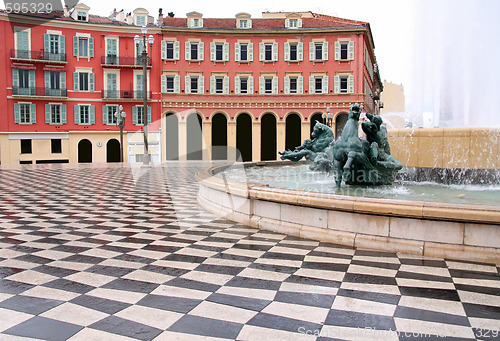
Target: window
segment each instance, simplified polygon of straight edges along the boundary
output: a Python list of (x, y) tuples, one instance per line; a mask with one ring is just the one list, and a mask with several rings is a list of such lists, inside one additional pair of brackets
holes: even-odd
[(19, 87), (22, 88), (29, 88), (29, 78), (30, 80), (29, 74), (30, 76), (29, 70), (22, 69), (18, 69), (19, 81)]
[(74, 90), (77, 91), (94, 91), (95, 88), (94, 81), (95, 76), (94, 73), (88, 72), (74, 72)]
[(161, 92), (164, 93), (180, 93), (180, 76), (178, 75), (162, 75), (161, 78)]
[(348, 77), (346, 76), (341, 76), (340, 79), (340, 93), (348, 93)]
[(204, 86), (203, 81), (204, 83), (204, 77), (202, 76), (185, 76), (185, 92), (188, 94), (192, 94), (203, 93), (204, 91)]
[(251, 76), (236, 76), (235, 79), (235, 94), (252, 94), (254, 90), (253, 89), (253, 77)]
[(83, 57), (88, 57), (88, 39), (86, 38), (79, 38), (78, 40), (78, 44), (79, 52), (78, 56)]
[(31, 59), (31, 54), (29, 50), (30, 48), (30, 40), (29, 38), (30, 34), (30, 30), (28, 29), (24, 29), (22, 30), (16, 31), (16, 57), (18, 58), (27, 59)]
[(338, 60), (346, 60), (344, 61), (354, 60), (354, 41), (339, 41), (335, 42), (335, 59)]
[(54, 61), (66, 61), (65, 48), (65, 36), (56, 34), (44, 34), (44, 59)]
[(240, 93), (243, 94), (247, 94), (248, 92), (248, 77), (240, 77)]
[(87, 21), (87, 14), (86, 12), (78, 11), (77, 14), (77, 21)]
[(323, 77), (314, 77), (314, 93), (322, 93), (323, 83)]
[(198, 58), (198, 44), (191, 44), (191, 54), (190, 59), (193, 60), (197, 60)]
[(138, 15), (136, 17), (136, 25), (138, 26), (142, 26), (146, 25), (146, 16)]
[(285, 19), (285, 28), (294, 29), (301, 28), (302, 26), (302, 19), (298, 18), (295, 18), (291, 19)]
[(32, 140), (30, 139), (22, 139), (20, 140), (21, 154), (31, 154), (32, 152)]
[(202, 28), (203, 26), (203, 18), (200, 17), (196, 18), (190, 17), (189, 12), (188, 14), (188, 27), (191, 28)]
[(271, 77), (265, 77), (265, 93), (268, 94), (272, 94), (273, 92), (273, 78)]
[(240, 20), (239, 22), (240, 26), (239, 27), (240, 29), (244, 29), (248, 28), (248, 21), (246, 20)]
[(51, 139), (51, 153), (55, 154), (58, 153), (62, 153), (62, 140), (60, 139)]
[(174, 42), (167, 42), (165, 43), (166, 47), (166, 58), (164, 59), (170, 59), (170, 60), (174, 59)]
[(13, 80), (13, 95), (35, 95), (35, 70), (20, 69), (12, 68)]
[(185, 59), (189, 61), (202, 61), (204, 58), (204, 43), (202, 42), (186, 42), (185, 49), (185, 54), (186, 58)]
[(224, 46), (223, 44), (218, 43), (216, 44), (215, 45), (215, 60), (220, 61), (222, 61), (223, 60)]
[(321, 43), (317, 43), (314, 45), (315, 53), (314, 51), (315, 58), (313, 59), (318, 60), (322, 60), (323, 54), (323, 44)]
[(339, 76), (335, 76), (334, 79), (334, 93), (339, 94), (350, 94), (354, 93), (354, 76), (352, 75), (341, 75)]
[(28, 103), (15, 103), (14, 106), (15, 119), (15, 123), (22, 124), (27, 124), (36, 123), (36, 104)]
[(216, 42), (211, 42), (210, 45), (210, 60), (213, 61), (229, 61), (229, 43), (221, 42), (222, 43)]
[(66, 72), (58, 71), (45, 71), (44, 78), (45, 76), (45, 96), (56, 96), (61, 97), (61, 96), (65, 97), (67, 95), (66, 88)]
[(277, 94), (278, 92), (278, 77), (274, 76), (263, 76), (259, 77), (259, 93), (262, 94)]
[(194, 18), (192, 22), (193, 27), (199, 27), (199, 25), (200, 23), (198, 18)]
[(106, 60), (105, 64), (110, 65), (117, 65), (118, 63), (118, 58), (117, 60), (118, 54), (118, 39), (114, 38), (106, 38)]
[(224, 77), (215, 77), (215, 93), (219, 94), (223, 94), (224, 92)]
[(260, 43), (260, 61), (267, 62), (273, 62), (278, 60), (278, 43)]
[(57, 104), (46, 104), (46, 123), (51, 124), (65, 124), (66, 122), (66, 107), (65, 105)]
[(289, 22), (289, 28), (298, 28), (298, 19), (290, 19)]
[(75, 124), (88, 125), (90, 124), (90, 109), (88, 105), (76, 105), (75, 108)]
[(298, 92), (298, 77), (289, 77), (289, 93), (292, 94), (297, 94)]
[(309, 45), (309, 59), (312, 61), (324, 61), (328, 60), (328, 42), (310, 42)]
[(210, 93), (213, 94), (228, 94), (229, 92), (229, 77), (225, 76), (211, 76), (210, 79)]
[(49, 35), (49, 53), (52, 54), (58, 54), (60, 53), (59, 46), (59, 35)]
[(177, 41), (164, 41), (164, 39), (161, 43), (161, 58), (165, 60), (179, 60), (180, 50), (180, 43)]
[(136, 106), (137, 115), (137, 119), (135, 124), (140, 125), (144, 125), (144, 108), (141, 106)]
[(290, 56), (289, 60), (294, 61), (298, 60), (298, 44), (296, 43), (292, 43), (289, 45), (290, 49)]
[(103, 106), (103, 124), (112, 125), (116, 125), (117, 123), (117, 116), (114, 115), (117, 114), (119, 110), (117, 105), (105, 105), (107, 106)]
[[(235, 43), (235, 61), (242, 62), (248, 62), (253, 61), (253, 43)], [(229, 57), (227, 54), (227, 59), (228, 61)]]
[(248, 44), (240, 44), (240, 61), (248, 61)]
[(191, 76), (190, 79), (190, 93), (198, 93), (198, 77), (194, 76)]
[[(134, 125), (144, 125), (144, 106), (140, 105), (142, 106), (136, 106), (132, 107), (132, 120)], [(147, 116), (147, 124), (151, 124), (151, 107), (149, 106), (146, 108), (148, 109)]]
[(309, 93), (312, 94), (327, 94), (328, 92), (328, 81), (329, 77), (325, 75), (326, 76), (310, 76), (309, 81)]
[(166, 87), (167, 93), (173, 93), (174, 91), (174, 76), (166, 76)]
[(77, 57), (82, 57), (87, 58), (94, 57), (94, 39), (90, 37), (73, 36), (73, 55)]

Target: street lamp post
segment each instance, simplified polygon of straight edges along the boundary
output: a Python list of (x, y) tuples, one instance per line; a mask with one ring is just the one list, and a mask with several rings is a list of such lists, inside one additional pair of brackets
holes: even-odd
[(123, 129), (124, 129), (126, 113), (123, 111), (123, 106), (119, 105), (118, 109), (120, 110), (114, 114), (114, 115), (116, 119), (116, 124), (120, 129), (120, 162), (124, 163), (122, 162), (124, 161), (123, 152)]
[(147, 102), (147, 73), (148, 53), (147, 49), (148, 47), (148, 43), (151, 49), (154, 42), (154, 38), (151, 34), (149, 37), (146, 37), (147, 31), (147, 27), (143, 25), (141, 29), (142, 35), (142, 39), (137, 34), (134, 38), (134, 41), (137, 47), (142, 42), (142, 47), (143, 47), (141, 56), (142, 60), (143, 72), (143, 112), (142, 119), (144, 127), (144, 147), (143, 162), (143, 166), (150, 166), (150, 162), (148, 146), (148, 131), (147, 127), (148, 123), (147, 116), (148, 109)]

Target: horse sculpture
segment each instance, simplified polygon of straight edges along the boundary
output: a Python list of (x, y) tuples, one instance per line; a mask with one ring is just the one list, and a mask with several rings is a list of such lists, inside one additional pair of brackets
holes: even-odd
[(287, 150), (279, 153), (282, 160), (288, 159), (292, 161), (296, 162), (303, 158), (309, 161), (314, 161), (316, 157), (326, 149), (334, 140), (334, 135), (330, 127), (317, 121), (315, 125), (311, 134), (312, 139), (305, 139), (303, 145), (296, 147), (293, 151)]

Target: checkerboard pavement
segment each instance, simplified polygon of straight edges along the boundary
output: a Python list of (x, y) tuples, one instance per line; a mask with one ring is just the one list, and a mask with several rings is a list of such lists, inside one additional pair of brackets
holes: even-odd
[(355, 249), (263, 231), (217, 218), (200, 208), (195, 201), (198, 187), (193, 178), (194, 173), (207, 165), (187, 162), (156, 166), (150, 169), (135, 168), (125, 165), (43, 165), (0, 169), (0, 340), (353, 340), (500, 340), (500, 278), (498, 265), (471, 263)]

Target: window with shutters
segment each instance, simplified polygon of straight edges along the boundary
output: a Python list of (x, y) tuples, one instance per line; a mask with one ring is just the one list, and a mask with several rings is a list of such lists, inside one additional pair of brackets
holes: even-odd
[(79, 115), (79, 119), (78, 124), (85, 125), (89, 125), (90, 123), (90, 109), (89, 105), (78, 105), (77, 107), (79, 108), (79, 112), (75, 113), (75, 115)]
[(241, 44), (239, 45), (240, 51), (240, 56), (239, 60), (242, 61), (248, 61), (248, 44)]
[(165, 42), (165, 50), (166, 52), (165, 59), (169, 60), (173, 60), (174, 58), (174, 52), (175, 46), (174, 42)]
[(190, 93), (196, 94), (197, 92), (198, 94), (199, 81), (199, 77), (197, 76), (190, 76)]
[(67, 96), (66, 85), (66, 72), (56, 71), (45, 71), (45, 95), (48, 96), (63, 96), (63, 97)]
[(224, 59), (224, 44), (222, 43), (216, 43), (215, 46), (215, 60), (218, 61), (223, 61)]
[(273, 92), (273, 77), (265, 77), (264, 80), (264, 92), (267, 94), (272, 94)]
[(347, 61), (354, 60), (354, 53), (355, 55), (354, 46), (354, 41), (338, 41), (336, 42), (335, 43), (335, 59), (338, 60), (343, 61)]
[(223, 94), (224, 92), (224, 77), (215, 77), (215, 93), (218, 94)]
[(323, 77), (314, 77), (314, 93), (319, 94), (321, 94), (323, 91)]
[(199, 43), (190, 43), (190, 60), (198, 60), (199, 58)]
[(166, 78), (166, 93), (174, 93), (175, 91), (175, 76), (165, 76)]
[(95, 86), (94, 82), (95, 77), (93, 73), (89, 72), (81, 71), (74, 73), (74, 91), (93, 91), (95, 90)]
[(340, 59), (343, 60), (347, 60), (348, 58), (348, 42), (341, 42), (340, 45)]
[(15, 32), (16, 49), (16, 56), (17, 58), (26, 59), (31, 59), (30, 42), (30, 30), (31, 29), (15, 27), (16, 33)]
[(290, 43), (289, 45), (290, 51), (290, 55), (289, 60), (292, 61), (298, 61), (298, 43)]
[[(135, 125), (144, 125), (144, 121), (145, 117), (144, 112), (144, 106), (142, 105), (140, 106), (136, 106), (132, 107), (132, 123)], [(147, 124), (151, 124), (151, 108), (149, 105), (147, 108)]]
[(64, 123), (63, 118), (63, 106), (60, 104), (49, 104), (49, 123), (52, 124), (62, 124)]
[(82, 58), (89, 58), (94, 57), (94, 39), (88, 36), (80, 36), (78, 35), (73, 37), (73, 54), (75, 57)]
[(13, 95), (35, 95), (35, 70), (22, 69), (12, 68), (13, 76)]
[(298, 77), (289, 77), (289, 93), (292, 94), (297, 94), (298, 92)]
[(87, 12), (79, 11), (77, 13), (77, 21), (88, 21), (87, 18)]
[(348, 76), (341, 76), (339, 77), (340, 81), (340, 93), (344, 94), (347, 93), (348, 93)]
[(21, 103), (19, 105), (20, 123), (23, 124), (27, 124), (31, 123), (31, 104)]
[(66, 61), (65, 46), (65, 36), (60, 34), (46, 33), (48, 34), (44, 34), (44, 59), (52, 61)]
[(103, 123), (105, 124), (112, 125), (116, 125), (117, 123), (119, 109), (118, 111), (118, 105), (107, 105), (103, 107)]
[(60, 49), (59, 44), (60, 40), (59, 35), (51, 35), (53, 34), (49, 35), (49, 51), (47, 51), (51, 54), (58, 54), (60, 53)]
[(118, 42), (118, 38), (114, 38), (106, 37), (106, 60), (104, 64), (111, 65), (118, 65)]
[(249, 62), (253, 61), (253, 43), (249, 43), (243, 42), (245, 43), (235, 43), (235, 61), (240, 62)]
[(248, 77), (240, 77), (240, 94), (248, 94), (249, 92), (248, 81)]
[(271, 43), (266, 43), (268, 44), (264, 44), (264, 60), (267, 61), (273, 61), (273, 44)]

